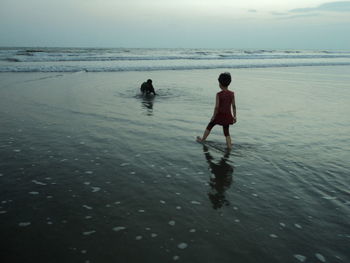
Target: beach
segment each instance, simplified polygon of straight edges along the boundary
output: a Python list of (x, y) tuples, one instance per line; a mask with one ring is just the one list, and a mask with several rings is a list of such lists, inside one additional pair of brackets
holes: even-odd
[[(75, 72), (0, 72), (0, 218), (2, 262), (175, 262), (336, 262), (349, 262), (350, 224), (349, 160), (350, 118), (350, 66), (346, 65), (189, 69), (137, 71), (93, 72), (79, 71)], [(238, 122), (230, 127), (234, 150), (227, 153), (221, 127), (215, 127), (205, 144), (195, 142), (196, 136), (201, 136), (213, 113), (216, 94), (219, 90), (217, 79), (219, 74), (229, 70), (233, 79), (230, 89), (236, 93), (237, 114)], [(139, 92), (140, 85), (150, 77), (158, 96), (141, 96)]]

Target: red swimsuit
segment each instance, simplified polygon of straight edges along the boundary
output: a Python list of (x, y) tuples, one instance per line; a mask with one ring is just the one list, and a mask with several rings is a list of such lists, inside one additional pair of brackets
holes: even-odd
[(210, 130), (217, 124), (222, 125), (223, 127), (224, 134), (225, 136), (229, 136), (229, 125), (233, 124), (234, 120), (231, 111), (231, 107), (233, 100), (234, 96), (234, 92), (228, 90), (224, 90), (222, 91), (217, 93), (217, 94), (219, 98), (219, 106), (218, 111), (213, 121), (212, 121), (208, 124), (207, 129)]
[(215, 124), (218, 124), (224, 126), (229, 125), (234, 123), (233, 117), (231, 111), (231, 107), (233, 99), (234, 94), (232, 91), (228, 90), (224, 90), (222, 91), (217, 93), (217, 94), (219, 98), (219, 108), (214, 120), (213, 120)]

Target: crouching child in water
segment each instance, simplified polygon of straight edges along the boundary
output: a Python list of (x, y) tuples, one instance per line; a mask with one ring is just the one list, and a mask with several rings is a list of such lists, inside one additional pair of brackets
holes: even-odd
[(143, 95), (144, 94), (149, 94), (154, 93), (152, 94), (157, 95), (155, 91), (153, 86), (152, 81), (151, 79), (148, 79), (147, 82), (143, 82), (140, 89)]
[[(231, 77), (230, 73), (226, 72), (219, 75), (218, 81), (221, 91), (216, 94), (216, 102), (213, 116), (210, 121), (204, 132), (203, 137), (197, 137), (197, 142), (202, 142), (206, 140), (210, 133), (212, 128), (217, 124), (223, 126), (223, 132), (226, 140), (227, 148), (231, 150), (232, 146), (231, 139), (229, 131), (229, 125), (234, 124), (237, 120), (236, 112), (235, 97), (234, 92), (229, 90), (228, 87), (231, 82)], [(232, 112), (230, 111), (232, 107)]]

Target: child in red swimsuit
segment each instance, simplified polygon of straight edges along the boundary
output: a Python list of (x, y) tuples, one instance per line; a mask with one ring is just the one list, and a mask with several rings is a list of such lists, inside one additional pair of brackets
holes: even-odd
[[(226, 140), (227, 148), (230, 149), (232, 148), (231, 139), (229, 132), (229, 125), (233, 124), (237, 121), (235, 99), (234, 92), (228, 90), (228, 87), (231, 82), (231, 77), (230, 73), (221, 73), (218, 79), (221, 91), (216, 94), (216, 103), (213, 116), (204, 133), (202, 138), (198, 136), (197, 139), (198, 142), (203, 142), (207, 138), (210, 133), (211, 129), (217, 124), (223, 126), (223, 130)], [(232, 106), (232, 112), (230, 111)]]

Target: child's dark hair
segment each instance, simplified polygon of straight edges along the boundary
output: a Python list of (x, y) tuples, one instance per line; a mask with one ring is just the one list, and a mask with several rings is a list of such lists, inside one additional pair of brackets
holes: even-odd
[(226, 73), (221, 73), (218, 79), (219, 82), (222, 86), (227, 87), (228, 87), (231, 82), (231, 76), (229, 72), (224, 72)]

